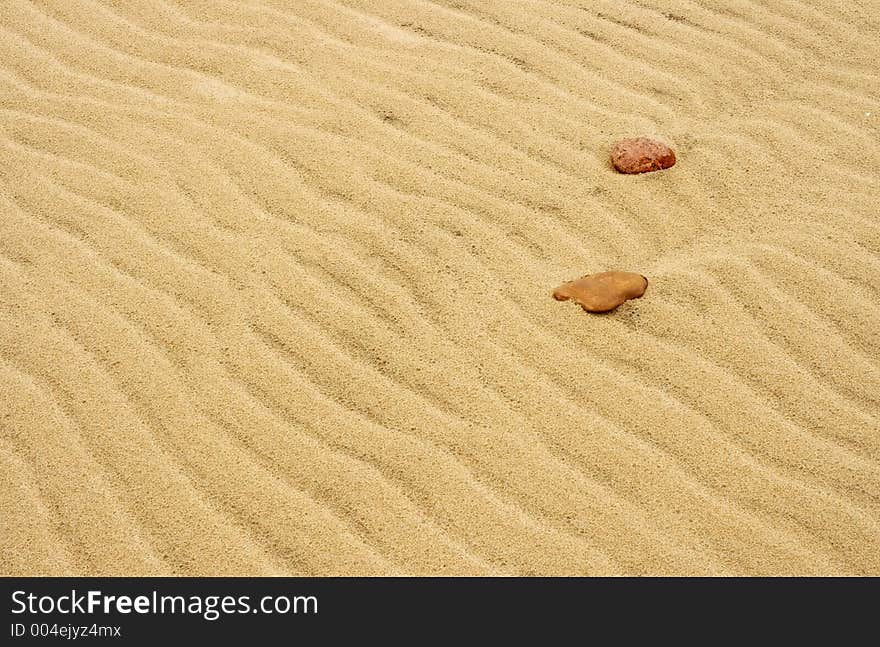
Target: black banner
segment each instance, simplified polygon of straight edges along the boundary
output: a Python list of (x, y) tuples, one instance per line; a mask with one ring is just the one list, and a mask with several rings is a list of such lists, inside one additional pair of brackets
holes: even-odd
[[(830, 630), (839, 642), (841, 634), (873, 621), (879, 588), (877, 579), (771, 579), (405, 578), (0, 578), (5, 622), (0, 644), (9, 645), (69, 641), (79, 644), (154, 644), (158, 641), (215, 640), (238, 642), (258, 639), (260, 644), (290, 643), (305, 638), (329, 640), (340, 635), (418, 643), (480, 632), (493, 637), (533, 637), (544, 645), (564, 636), (580, 635), (584, 642), (610, 631), (622, 639), (646, 632), (652, 637), (703, 637), (709, 642), (734, 635), (753, 637), (746, 628), (755, 627), (764, 638), (774, 626), (782, 638), (804, 631), (816, 639), (819, 631)], [(701, 634), (708, 622), (713, 636)]]

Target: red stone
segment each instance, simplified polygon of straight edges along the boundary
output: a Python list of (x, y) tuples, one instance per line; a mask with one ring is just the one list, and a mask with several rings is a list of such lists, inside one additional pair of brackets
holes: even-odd
[(622, 140), (615, 144), (611, 152), (612, 163), (617, 171), (627, 174), (634, 174), (655, 171), (665, 169), (674, 165), (676, 161), (675, 153), (670, 147), (659, 141), (643, 137)]

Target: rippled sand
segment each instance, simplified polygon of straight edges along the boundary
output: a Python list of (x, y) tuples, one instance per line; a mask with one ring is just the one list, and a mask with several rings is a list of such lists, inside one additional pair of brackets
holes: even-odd
[[(323, 0), (220, 2), (58, 0), (54, 2), (7, 0), (0, 12), (0, 566), (1, 574), (880, 574), (880, 15), (875, 2), (748, 0), (529, 1)], [(651, 280), (645, 296), (598, 317), (550, 297), (559, 283), (609, 268), (638, 272)], [(679, 162), (670, 170), (638, 176), (617, 175), (607, 156), (616, 139), (639, 135), (658, 137), (674, 146)]]

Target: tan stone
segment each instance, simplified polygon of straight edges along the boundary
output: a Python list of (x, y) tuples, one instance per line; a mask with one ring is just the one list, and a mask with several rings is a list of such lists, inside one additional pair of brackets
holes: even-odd
[(629, 299), (641, 298), (648, 286), (647, 278), (637, 273), (616, 271), (609, 271), (590, 275), (563, 284), (554, 290), (553, 297), (557, 300), (562, 301), (572, 299), (588, 312), (606, 312), (616, 308)]

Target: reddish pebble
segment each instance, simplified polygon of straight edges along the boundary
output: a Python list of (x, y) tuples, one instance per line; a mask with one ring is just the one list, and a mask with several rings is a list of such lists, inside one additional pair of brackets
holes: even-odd
[(554, 290), (553, 297), (557, 300), (562, 301), (572, 299), (588, 312), (607, 312), (616, 308), (627, 300), (641, 297), (646, 291), (648, 284), (648, 279), (639, 274), (629, 272), (609, 271), (583, 277), (563, 284)]
[(622, 140), (615, 144), (611, 152), (612, 163), (617, 171), (627, 174), (637, 174), (665, 169), (674, 165), (676, 161), (675, 152), (663, 142), (643, 137)]

